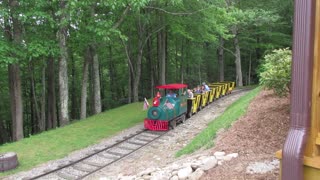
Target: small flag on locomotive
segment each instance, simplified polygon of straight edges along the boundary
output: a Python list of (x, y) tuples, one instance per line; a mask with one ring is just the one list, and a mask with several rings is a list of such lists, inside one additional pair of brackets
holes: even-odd
[(144, 101), (143, 110), (147, 110), (149, 108), (149, 104), (146, 98), (144, 98)]

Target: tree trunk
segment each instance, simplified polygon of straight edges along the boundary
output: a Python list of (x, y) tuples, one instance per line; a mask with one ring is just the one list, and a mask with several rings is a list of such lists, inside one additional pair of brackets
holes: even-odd
[(18, 141), (24, 137), (23, 132), (23, 107), (22, 102), (21, 87), (20, 70), (19, 65), (15, 64), (10, 64), (9, 66), (8, 64), (9, 76), (9, 84), (10, 98), (11, 106), (12, 126), (12, 137), (14, 141)]
[[(30, 123), (30, 128), (26, 128), (29, 129), (29, 132), (25, 132), (28, 134), (35, 134), (36, 131), (35, 130), (37, 120), (37, 116), (34, 114), (36, 114), (35, 111), (35, 105), (33, 97), (33, 93), (31, 80), (29, 80), (30, 83), (28, 85), (30, 84), (29, 89), (29, 91), (26, 90), (26, 96), (28, 92), (29, 101), (30, 105), (25, 107), (26, 111), (29, 107), (30, 111), (30, 118), (29, 125)], [(25, 114), (28, 114), (28, 110), (27, 113)], [(27, 89), (26, 87), (25, 89)]]
[(48, 106), (47, 129), (55, 128), (57, 125), (57, 118), (56, 103), (55, 84), (55, 66), (53, 57), (49, 57), (48, 62), (48, 90), (47, 88), (48, 94)]
[(143, 39), (145, 28), (144, 30), (144, 25), (141, 24), (140, 17), (138, 20), (138, 52), (136, 61), (135, 66), (135, 71), (133, 71), (134, 76), (133, 81), (133, 102), (138, 102), (139, 88), (140, 79), (141, 75), (141, 64), (143, 55), (144, 41), (143, 43), (144, 37)]
[(71, 72), (72, 76), (71, 83), (71, 114), (71, 120), (77, 119), (77, 111), (78, 107), (77, 98), (78, 95), (76, 87), (77, 80), (76, 77), (76, 71), (75, 60), (71, 51), (70, 53), (70, 59), (72, 64), (71, 67)]
[(33, 129), (32, 133), (37, 133), (39, 130), (39, 128), (40, 114), (38, 102), (36, 96), (35, 82), (34, 77), (34, 70), (32, 62), (32, 60), (29, 65), (30, 80), (31, 98), (31, 104), (32, 102), (31, 110), (35, 116), (32, 118), (33, 122), (32, 125)]
[(185, 65), (185, 63), (184, 54), (185, 56), (184, 51), (184, 39), (182, 39), (181, 48), (181, 59), (180, 68), (181, 82), (182, 84), (184, 81), (184, 75), (185, 69), (184, 71)]
[(142, 51), (140, 44), (139, 47), (139, 51), (137, 56), (136, 67), (134, 74), (136, 75), (134, 75), (133, 90), (133, 102), (138, 102), (139, 99), (138, 98), (140, 78), (141, 76), (141, 64), (143, 52), (143, 49)]
[[(256, 59), (259, 60), (260, 60), (262, 55), (261, 54), (261, 48), (257, 47), (256, 49), (255, 47), (256, 53)], [(258, 35), (256, 38), (256, 44), (260, 44), (261, 42), (260, 43), (260, 38)]]
[(236, 71), (236, 81), (237, 86), (241, 87), (242, 85), (243, 87), (243, 82), (241, 66), (241, 55), (239, 43), (238, 36), (238, 30), (236, 26), (235, 25), (232, 29), (232, 32), (234, 36), (234, 37), (233, 41), (234, 39), (235, 54), (236, 60), (235, 59)]
[[(12, 137), (14, 141), (18, 141), (24, 137), (23, 132), (23, 107), (22, 98), (21, 85), (20, 72), (20, 68), (18, 64), (11, 64), (9, 65), (8, 66), (9, 84), (10, 98), (11, 105), (12, 127)], [(11, 33), (5, 33), (6, 36), (9, 41), (13, 41), (14, 45), (18, 47), (21, 46), (22, 40), (22, 28), (20, 23), (18, 19), (17, 20), (18, 15), (16, 14), (16, 10), (19, 6), (19, 2), (16, 0), (9, 0), (9, 3), (10, 13), (12, 23), (12, 27), (9, 26), (11, 25), (6, 25), (5, 29), (10, 31), (8, 32), (13, 32), (11, 37)]]
[[(63, 126), (69, 124), (69, 110), (68, 103), (69, 99), (68, 86), (68, 76), (67, 69), (68, 71), (67, 61), (68, 57), (67, 44), (67, 26), (64, 24), (67, 20), (65, 12), (61, 14), (60, 21), (61, 24), (58, 33), (58, 38), (60, 51), (59, 68), (59, 94), (60, 102), (59, 106), (60, 110), (59, 111), (60, 113), (59, 118), (60, 122), (60, 126)], [(60, 1), (60, 10), (63, 12), (66, 8), (66, 1)]]
[(46, 123), (46, 70), (45, 63), (42, 68), (42, 79), (41, 77), (42, 84), (41, 107), (40, 106), (41, 110), (40, 109), (41, 116), (39, 122), (39, 130), (40, 132), (45, 131)]
[(220, 36), (219, 46), (217, 50), (218, 57), (219, 67), (219, 80), (220, 82), (224, 81), (224, 48), (223, 50), (224, 44), (224, 39), (221, 37)]
[(88, 85), (88, 76), (89, 64), (91, 61), (90, 49), (88, 46), (86, 49), (85, 58), (83, 66), (82, 81), (81, 99), (80, 117), (80, 119), (84, 119), (86, 118), (87, 106), (87, 101), (88, 89), (87, 91)]
[(0, 136), (0, 145), (6, 142), (8, 142), (8, 138), (7, 131), (4, 125), (4, 122), (1, 117), (0, 122), (0, 133), (1, 131)]
[(110, 79), (109, 84), (110, 88), (111, 98), (113, 100), (117, 100), (118, 93), (117, 89), (118, 89), (116, 86), (115, 82), (116, 82), (115, 80), (117, 76), (116, 73), (116, 71), (113, 58), (112, 46), (109, 46), (109, 55), (110, 59), (109, 63)]
[[(150, 79), (150, 91), (151, 89), (150, 93), (151, 97), (154, 97), (154, 91), (155, 87), (154, 78), (154, 70), (153, 63), (154, 65), (152, 58), (153, 58), (152, 51), (152, 38), (148, 38), (150, 39), (147, 39), (147, 53), (146, 57), (148, 61), (149, 69), (148, 67)], [(147, 37), (151, 37), (151, 34), (148, 30)]]
[(100, 78), (99, 65), (99, 61), (97, 52), (96, 47), (97, 46), (93, 45), (92, 44), (91, 49), (93, 72), (93, 91), (94, 101), (93, 108), (94, 106), (93, 113), (94, 114), (102, 113), (101, 112), (101, 93)]
[(249, 64), (248, 77), (248, 85), (252, 84), (251, 83), (251, 64), (252, 62), (251, 57), (252, 59), (251, 55), (251, 51), (250, 50)]
[(132, 84), (131, 86), (132, 82), (132, 75), (130, 66), (128, 64), (128, 78), (129, 76), (128, 83), (128, 103), (130, 104), (132, 101)]
[(160, 46), (159, 51), (160, 57), (159, 58), (160, 66), (160, 83), (161, 85), (166, 84), (166, 35), (165, 28), (158, 33), (159, 35)]

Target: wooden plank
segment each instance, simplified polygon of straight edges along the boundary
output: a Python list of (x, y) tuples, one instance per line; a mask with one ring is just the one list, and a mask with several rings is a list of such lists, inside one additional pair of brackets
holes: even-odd
[(320, 46), (320, 39), (319, 41), (320, 35), (320, 1), (316, 1), (316, 6), (315, 30), (314, 55), (313, 74), (312, 89), (312, 94), (311, 115), (311, 122), (310, 135), (308, 138), (306, 149), (304, 155), (310, 157), (310, 158), (320, 156), (319, 148), (320, 142), (319, 138), (320, 128), (320, 74), (320, 54), (319, 50)]
[(312, 157), (312, 158), (304, 156), (303, 163), (304, 161), (304, 165), (319, 169), (320, 169), (320, 157)]
[(318, 136), (316, 139), (316, 145), (320, 145), (320, 138)]

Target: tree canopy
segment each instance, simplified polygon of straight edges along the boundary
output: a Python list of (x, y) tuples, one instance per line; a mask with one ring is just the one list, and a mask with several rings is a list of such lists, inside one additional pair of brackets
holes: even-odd
[(244, 1), (232, 0), (111, 0), (5, 0), (0, 2), (0, 88), (0, 132), (0, 143), (14, 141), (47, 130), (65, 125), (72, 121), (82, 119), (108, 109), (154, 96), (155, 86), (167, 83), (187, 83), (191, 88), (204, 81), (209, 82), (228, 80), (237, 82), (238, 86), (258, 83), (259, 77), (256, 71), (265, 53), (277, 48), (291, 47), (293, 2), (286, 0), (257, 1), (253, 0)]

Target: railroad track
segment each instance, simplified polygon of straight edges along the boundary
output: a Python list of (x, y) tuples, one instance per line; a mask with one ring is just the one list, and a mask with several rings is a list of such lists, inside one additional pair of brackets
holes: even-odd
[(158, 139), (167, 133), (167, 131), (163, 132), (157, 132), (145, 130), (141, 130), (136, 132), (136, 134), (132, 134), (126, 137), (114, 144), (106, 147), (102, 149), (96, 149), (91, 153), (84, 157), (75, 161), (70, 161), (68, 164), (62, 165), (55, 169), (46, 171), (46, 172), (36, 176), (28, 178), (23, 178), (28, 180), (43, 179), (64, 179), (69, 180), (82, 179), (87, 176), (94, 173), (99, 170), (105, 167), (122, 159), (145, 146)]
[[(136, 133), (123, 138), (123, 140), (117, 141), (115, 144), (107, 146), (102, 149), (97, 149), (86, 155), (86, 156), (75, 161), (71, 161), (67, 164), (61, 165), (56, 168), (52, 170), (48, 170), (41, 174), (33, 177), (28, 178), (24, 178), (24, 180), (47, 179), (64, 179), (69, 180), (82, 179), (109, 165), (110, 165), (124, 158), (156, 140), (165, 135), (169, 131), (156, 132), (143, 129), (145, 130), (136, 131)], [(231, 96), (242, 92), (252, 90), (250, 89), (239, 89), (233, 91), (231, 95), (225, 96), (218, 99), (213, 102), (225, 99)]]

